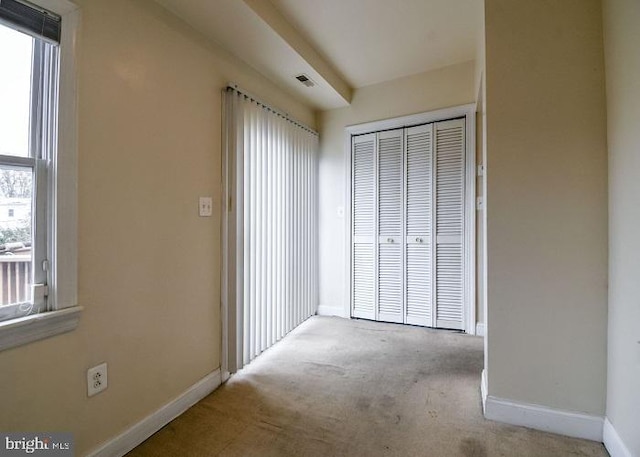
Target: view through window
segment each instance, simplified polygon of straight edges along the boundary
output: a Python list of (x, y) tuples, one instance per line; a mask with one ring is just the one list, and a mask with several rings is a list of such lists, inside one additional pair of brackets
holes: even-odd
[(0, 75), (0, 321), (40, 311), (33, 303), (32, 294), (33, 272), (33, 232), (34, 180), (37, 152), (32, 138), (39, 118), (33, 114), (40, 104), (32, 90), (38, 78), (34, 71), (35, 66), (34, 51), (36, 40), (30, 36), (0, 24), (0, 57), (2, 64)]

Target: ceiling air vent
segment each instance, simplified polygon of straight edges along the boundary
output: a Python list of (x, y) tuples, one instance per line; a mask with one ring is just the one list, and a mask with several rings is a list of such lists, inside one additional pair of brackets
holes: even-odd
[(308, 76), (304, 74), (301, 74), (294, 77), (300, 82), (307, 87), (313, 87), (316, 85), (315, 84)]

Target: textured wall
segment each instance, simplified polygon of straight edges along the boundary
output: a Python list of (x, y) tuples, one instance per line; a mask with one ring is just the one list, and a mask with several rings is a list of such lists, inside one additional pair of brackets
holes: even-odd
[(607, 168), (602, 20), (600, 0), (486, 0), (486, 84), (488, 315), (488, 385), (492, 396), (556, 408), (603, 415), (605, 406), (607, 294)]
[[(82, 2), (82, 30), (80, 35), (79, 96), (79, 303), (86, 308), (76, 331), (0, 353), (0, 429), (24, 431), (66, 430), (75, 433), (79, 456), (161, 407), (219, 366), (221, 337), (220, 304), (221, 90), (230, 79), (312, 125), (315, 113), (288, 97), (248, 67), (203, 40), (188, 27), (150, 1), (92, 0)], [(86, 397), (86, 369), (104, 361), (109, 365), (109, 388), (91, 399)], [(214, 218), (200, 218), (197, 214), (198, 196), (214, 196)]]

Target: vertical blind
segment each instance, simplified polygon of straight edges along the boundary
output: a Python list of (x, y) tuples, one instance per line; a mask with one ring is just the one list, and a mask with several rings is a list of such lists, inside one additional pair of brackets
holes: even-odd
[(227, 298), (231, 338), (228, 365), (231, 372), (241, 368), (317, 311), (318, 298), (318, 236), (317, 232), (318, 204), (317, 160), (318, 138), (316, 133), (241, 92), (230, 87), (225, 91), (226, 173), (229, 178), (227, 210), (231, 222), (227, 238), (231, 244), (226, 269), (234, 269), (228, 289), (233, 289)]

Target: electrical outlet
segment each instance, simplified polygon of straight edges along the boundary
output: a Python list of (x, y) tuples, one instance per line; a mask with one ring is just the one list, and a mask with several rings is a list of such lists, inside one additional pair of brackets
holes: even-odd
[(199, 216), (204, 217), (208, 217), (212, 216), (212, 198), (210, 197), (200, 197), (199, 200)]
[(90, 397), (105, 390), (108, 386), (107, 367), (107, 363), (104, 363), (97, 366), (91, 368), (87, 370), (87, 380), (88, 396)]

